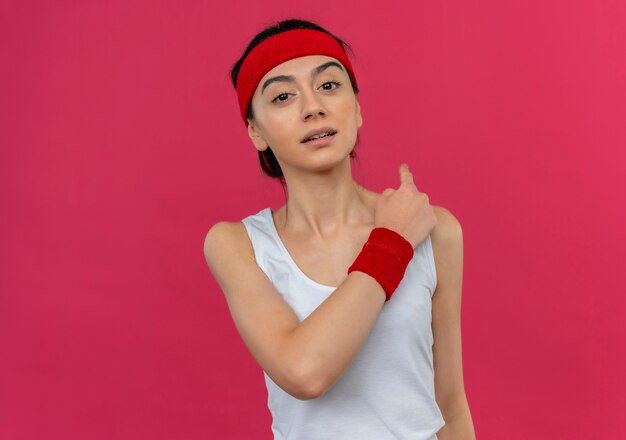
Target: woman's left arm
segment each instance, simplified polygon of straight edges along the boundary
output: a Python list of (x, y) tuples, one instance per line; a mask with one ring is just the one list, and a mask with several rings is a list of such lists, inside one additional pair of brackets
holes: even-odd
[(438, 440), (475, 440), (474, 427), (464, 387), (462, 362), (461, 325), (461, 302), (463, 255), (463, 238), (461, 224), (446, 208), (432, 205), (437, 218), (437, 223), (431, 232), (431, 236), (437, 276), (437, 287), (432, 298), (433, 358), (435, 377), (435, 388), (436, 400), (446, 423), (437, 434)]

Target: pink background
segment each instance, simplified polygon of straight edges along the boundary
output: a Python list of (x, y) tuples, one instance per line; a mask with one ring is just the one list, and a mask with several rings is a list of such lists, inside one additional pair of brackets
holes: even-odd
[(417, 185), (435, 205), (447, 207), (463, 224), (465, 257), (462, 319), (465, 384), (478, 439), (626, 439), (626, 425), (618, 423), (626, 406), (625, 280), (626, 7), (623, 1), (440, 1), (367, 3), (217, 2), (196, 1), (30, 2), (0, 2), (0, 184), (0, 439), (271, 439), (262, 372), (238, 336), (224, 298), (204, 261), (202, 246), (206, 230), (218, 220), (237, 221), (268, 206), (276, 209), (285, 202), (280, 185), (261, 174), (256, 153), (239, 118), (235, 92), (229, 81), (229, 70), (254, 34), (273, 21), (294, 16), (315, 21), (353, 46), (364, 121), (353, 174), (364, 186), (377, 191), (399, 186), (398, 165), (409, 162)]

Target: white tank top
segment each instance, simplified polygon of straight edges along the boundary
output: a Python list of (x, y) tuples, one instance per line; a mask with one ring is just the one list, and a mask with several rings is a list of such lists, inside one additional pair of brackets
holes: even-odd
[[(308, 400), (299, 400), (284, 391), (263, 371), (268, 392), (268, 406), (273, 419), (272, 428), (275, 440), (437, 440), (436, 433), (446, 424), (435, 400), (432, 349), (433, 342), (431, 301), (436, 285), (436, 274), (430, 235), (416, 247), (402, 280), (390, 300), (384, 304), (368, 337), (356, 356), (335, 384), (321, 397)], [(279, 236), (273, 221), (271, 207), (242, 219), (250, 238), (258, 264), (301, 321), (320, 305), (337, 287), (320, 284), (306, 276), (291, 257)]]

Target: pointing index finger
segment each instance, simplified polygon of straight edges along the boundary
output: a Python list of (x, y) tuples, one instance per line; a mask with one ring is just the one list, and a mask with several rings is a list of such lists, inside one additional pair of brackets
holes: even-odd
[(413, 184), (413, 176), (411, 172), (409, 171), (408, 164), (406, 163), (402, 163), (400, 167), (400, 175), (401, 183), (402, 185), (407, 184)]

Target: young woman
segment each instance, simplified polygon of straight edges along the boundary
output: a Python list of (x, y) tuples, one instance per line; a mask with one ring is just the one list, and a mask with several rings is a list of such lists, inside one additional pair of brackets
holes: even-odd
[(460, 324), (462, 266), (462, 231), (458, 221), (446, 208), (430, 205), (426, 194), (419, 191), (405, 162), (399, 168), (399, 187), (379, 194), (358, 184), (351, 175), (351, 160), (362, 122), (356, 78), (343, 41), (311, 22), (291, 19), (279, 22), (256, 35), (231, 71), (242, 117), (265, 172), (287, 186), (289, 195), (285, 205), (274, 211), (268, 207), (237, 222), (218, 222), (208, 231), (204, 245), (205, 259), (223, 292), (235, 325), (246, 345), (264, 371), (274, 439), (358, 439), (469, 440), (475, 437), (463, 383)]

